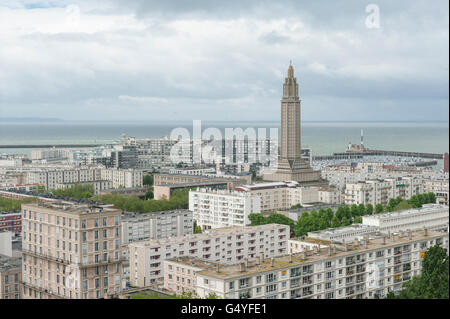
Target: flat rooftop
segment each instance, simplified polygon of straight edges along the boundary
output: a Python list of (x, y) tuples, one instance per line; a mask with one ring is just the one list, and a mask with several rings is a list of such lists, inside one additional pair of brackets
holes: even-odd
[(416, 213), (438, 211), (444, 209), (449, 210), (449, 206), (444, 205), (440, 204), (426, 204), (422, 206), (424, 207), (414, 209), (410, 209), (393, 212), (381, 214), (365, 216), (363, 216), (363, 218), (380, 219), (396, 217), (400, 216), (404, 216)]
[(217, 180), (218, 181), (193, 182), (179, 183), (175, 184), (167, 183), (160, 183), (159, 185), (155, 185), (155, 187), (162, 187), (177, 188), (190, 187), (209, 186), (222, 185), (226, 186), (228, 181), (221, 180)]
[(122, 217), (122, 221), (124, 221), (132, 219), (141, 219), (155, 218), (170, 215), (176, 215), (185, 214), (191, 212), (187, 209), (180, 209), (178, 210), (171, 210), (155, 212), (143, 213), (127, 212), (123, 212)]
[(346, 257), (378, 249), (396, 246), (426, 239), (431, 239), (444, 236), (445, 233), (432, 231), (428, 230), (428, 235), (424, 236), (424, 230), (413, 232), (411, 241), (408, 236), (402, 237), (396, 236), (394, 241), (390, 238), (386, 238), (385, 244), (383, 244), (383, 235), (376, 238), (370, 238), (366, 248), (363, 243), (356, 245), (354, 243), (348, 244), (349, 250), (347, 251), (344, 245), (334, 245), (337, 251), (329, 256), (329, 252), (328, 248), (321, 248), (318, 254), (314, 251), (310, 251), (310, 255), (305, 257), (303, 253), (299, 253), (273, 258), (273, 266), (270, 258), (266, 258), (263, 262), (249, 261), (245, 271), (241, 271), (241, 264), (227, 265), (220, 264), (219, 272), (217, 272), (217, 263), (209, 262), (197, 259), (187, 257), (170, 259), (170, 261), (176, 262), (187, 265), (191, 265), (204, 269), (196, 273), (204, 276), (221, 279), (229, 279), (239, 277), (245, 277), (256, 273), (267, 272), (292, 267), (307, 265), (311, 264), (315, 262), (332, 258)]
[(22, 261), (21, 258), (10, 257), (3, 255), (0, 254), (0, 271), (4, 271), (15, 268), (21, 269), (22, 265)]
[(119, 209), (112, 208), (107, 205), (84, 204), (68, 201), (54, 201), (50, 202), (43, 202), (24, 204), (21, 206), (26, 207), (43, 208), (65, 213), (78, 214), (105, 213), (106, 212), (120, 212)]
[(376, 229), (375, 226), (366, 225), (360, 224), (353, 224), (353, 225), (342, 227), (335, 228), (331, 228), (323, 230), (310, 232), (307, 234), (316, 234), (329, 235), (342, 234), (354, 231), (362, 230), (366, 230), (368, 231), (373, 230), (375, 233)]

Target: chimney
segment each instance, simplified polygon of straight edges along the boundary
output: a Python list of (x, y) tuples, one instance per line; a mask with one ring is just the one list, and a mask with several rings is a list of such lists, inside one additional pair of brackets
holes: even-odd
[(240, 263), (240, 270), (241, 272), (245, 272), (246, 270), (245, 263)]
[(412, 240), (412, 232), (409, 228), (408, 230), (408, 236), (409, 240)]
[(264, 253), (261, 253), (261, 263), (264, 263)]
[(256, 256), (256, 263), (258, 266), (261, 262), (260, 261), (260, 256)]
[(428, 229), (426, 228), (424, 228), (424, 236), (428, 236)]
[(293, 262), (293, 258), (292, 254), (289, 254), (289, 263), (292, 263)]
[(314, 249), (317, 255), (318, 254), (320, 253), (320, 249), (318, 244), (317, 246), (314, 246)]
[(307, 258), (307, 256), (306, 251), (302, 251), (304, 252), (301, 252), (301, 259), (306, 260)]
[(354, 244), (355, 246), (359, 246), (359, 244), (360, 244), (358, 239), (356, 238), (355, 237)]
[(336, 254), (336, 247), (334, 244), (332, 247), (332, 253), (335, 254)]
[(274, 267), (274, 260), (275, 260), (272, 256), (271, 261), (271, 267)]

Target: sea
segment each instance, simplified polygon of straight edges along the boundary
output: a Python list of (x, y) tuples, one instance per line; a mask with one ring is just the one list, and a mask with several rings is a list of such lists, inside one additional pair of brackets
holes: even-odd
[[(361, 137), (361, 130), (363, 130), (363, 141), (366, 148), (375, 149), (435, 153), (444, 153), (449, 151), (449, 122), (302, 122), (302, 147), (311, 148), (313, 155), (327, 155), (336, 152), (345, 152), (349, 142), (359, 144)], [(174, 128), (185, 128), (192, 133), (193, 122), (172, 122), (168, 121), (152, 122), (65, 122), (35, 123), (0, 123), (0, 145), (21, 145), (30, 144), (34, 145), (51, 144), (104, 144), (109, 144), (119, 140), (124, 135), (139, 138), (161, 138), (169, 135)], [(212, 128), (217, 128), (222, 132), (227, 128), (255, 128), (267, 128), (267, 136), (270, 128), (280, 128), (279, 121), (252, 122), (248, 121), (222, 122), (218, 121), (201, 121), (201, 129)], [(30, 155), (31, 149), (27, 148), (23, 149), (19, 148), (12, 149), (6, 148), (0, 148), (0, 153), (13, 154), (25, 154)]]

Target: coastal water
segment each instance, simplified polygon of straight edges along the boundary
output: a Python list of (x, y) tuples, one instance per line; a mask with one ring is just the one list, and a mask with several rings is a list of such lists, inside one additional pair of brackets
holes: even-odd
[[(428, 122), (424, 123), (410, 122), (303, 122), (302, 127), (302, 141), (303, 147), (311, 147), (314, 155), (322, 155), (345, 151), (349, 142), (360, 143), (361, 128), (364, 132), (364, 144), (367, 148), (374, 149), (442, 153), (449, 151), (449, 124), (445, 122)], [(0, 145), (27, 144), (98, 143), (112, 143), (119, 140), (122, 134), (139, 138), (161, 138), (170, 134), (171, 130), (178, 127), (183, 127), (192, 132), (192, 122), (129, 122), (125, 123), (103, 122), (56, 122), (54, 123), (0, 123)], [(216, 127), (223, 132), (225, 128), (279, 128), (279, 122), (214, 122), (202, 122), (202, 130), (211, 127)], [(31, 149), (0, 149), (0, 153), (13, 153), (30, 154)]]

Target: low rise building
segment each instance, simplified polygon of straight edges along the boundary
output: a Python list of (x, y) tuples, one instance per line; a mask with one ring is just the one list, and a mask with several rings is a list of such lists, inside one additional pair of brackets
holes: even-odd
[(21, 283), (22, 279), (21, 272), (22, 274), (22, 267), (21, 258), (14, 258), (0, 255), (0, 299), (22, 299), (22, 287)]
[(15, 211), (4, 212), (0, 211), (0, 232), (5, 231), (9, 231), (18, 234), (22, 231), (22, 224), (21, 220), (22, 220), (21, 212)]
[(449, 224), (449, 206), (437, 204), (425, 204), (422, 208), (406, 210), (381, 214), (362, 216), (362, 224), (365, 225), (376, 227), (379, 232), (394, 232), (412, 230), (417, 230), (425, 228), (440, 230), (438, 229), (447, 229)]
[(100, 180), (96, 181), (78, 182), (57, 183), (56, 185), (56, 189), (66, 189), (71, 188), (78, 184), (79, 185), (92, 185), (94, 192), (94, 194), (99, 194), (101, 191), (109, 189), (113, 187), (113, 182), (108, 180)]

